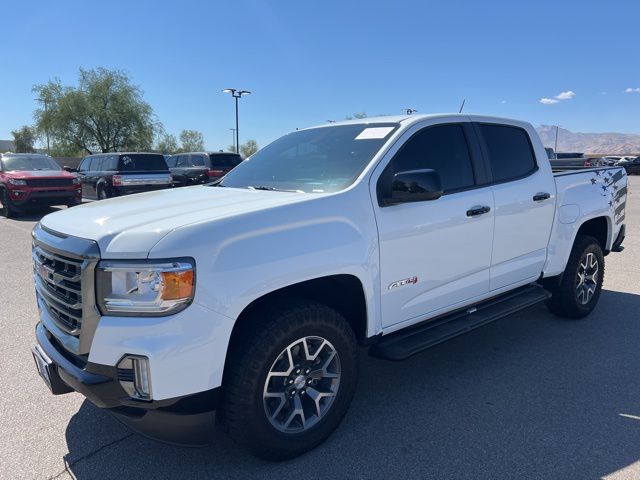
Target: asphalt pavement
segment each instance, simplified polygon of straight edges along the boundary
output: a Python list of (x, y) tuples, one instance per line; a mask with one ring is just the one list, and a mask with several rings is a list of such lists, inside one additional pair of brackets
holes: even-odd
[(262, 462), (236, 446), (218, 427), (213, 446), (189, 449), (165, 445), (134, 434), (106, 412), (96, 408), (77, 393), (53, 397), (37, 375), (31, 353), (37, 314), (31, 276), (30, 231), (42, 215), (8, 220), (0, 217), (0, 466), (0, 479), (202, 478), (283, 479), (347, 478), (486, 479), (519, 478), (570, 479), (606, 478), (640, 479), (640, 176), (631, 177), (626, 221), (628, 232), (624, 252), (607, 256), (605, 284), (597, 310), (585, 320), (569, 321), (553, 317), (541, 304), (395, 364), (361, 355), (361, 377), (352, 406), (338, 430), (320, 448), (294, 460), (281, 463)]

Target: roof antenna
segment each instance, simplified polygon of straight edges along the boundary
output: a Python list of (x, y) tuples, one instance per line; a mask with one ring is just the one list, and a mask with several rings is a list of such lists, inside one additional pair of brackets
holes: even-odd
[(462, 113), (465, 103), (466, 99), (463, 99), (462, 103), (459, 110), (459, 113)]

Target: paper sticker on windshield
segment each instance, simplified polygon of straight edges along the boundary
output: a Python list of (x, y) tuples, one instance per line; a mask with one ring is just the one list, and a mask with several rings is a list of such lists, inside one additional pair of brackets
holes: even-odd
[(365, 128), (354, 140), (373, 139), (383, 139), (392, 131), (394, 127), (373, 127), (369, 128)]

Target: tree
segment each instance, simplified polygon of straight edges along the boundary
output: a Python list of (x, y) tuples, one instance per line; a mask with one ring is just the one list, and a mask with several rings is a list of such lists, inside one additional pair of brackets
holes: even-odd
[(153, 114), (151, 106), (143, 100), (141, 88), (132, 84), (128, 76), (120, 70), (97, 69), (88, 70), (80, 69), (77, 87), (63, 86), (59, 79), (32, 87), (43, 106), (35, 111), (36, 127), (40, 134), (48, 133), (53, 141), (54, 149), (72, 151), (84, 151), (88, 153), (130, 150), (137, 151), (150, 150), (155, 136), (160, 127)]
[(193, 130), (183, 130), (180, 134), (181, 151), (185, 152), (204, 151), (204, 140), (203, 135), (201, 132)]
[(236, 153), (236, 149), (235, 144), (234, 144), (227, 146), (227, 152)]
[(30, 153), (34, 152), (34, 145), (36, 138), (36, 132), (34, 128), (25, 125), (20, 128), (21, 129), (10, 131), (14, 138), (13, 142), (14, 144), (16, 153)]
[(177, 140), (175, 136), (171, 134), (164, 133), (160, 138), (156, 146), (155, 150), (156, 150), (164, 154), (170, 154), (174, 153), (178, 151)]
[(257, 152), (259, 148), (256, 141), (252, 139), (251, 139), (246, 142), (240, 146), (240, 152), (244, 158), (246, 158), (252, 155)]

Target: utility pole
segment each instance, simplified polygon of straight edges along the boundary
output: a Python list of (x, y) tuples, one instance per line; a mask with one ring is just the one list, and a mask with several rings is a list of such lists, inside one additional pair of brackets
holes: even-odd
[(222, 91), (228, 93), (230, 93), (235, 100), (235, 118), (236, 126), (235, 130), (236, 134), (236, 140), (235, 145), (236, 153), (239, 153), (239, 125), (238, 104), (238, 100), (244, 95), (251, 94), (251, 91), (240, 90), (232, 88), (227, 88)]

